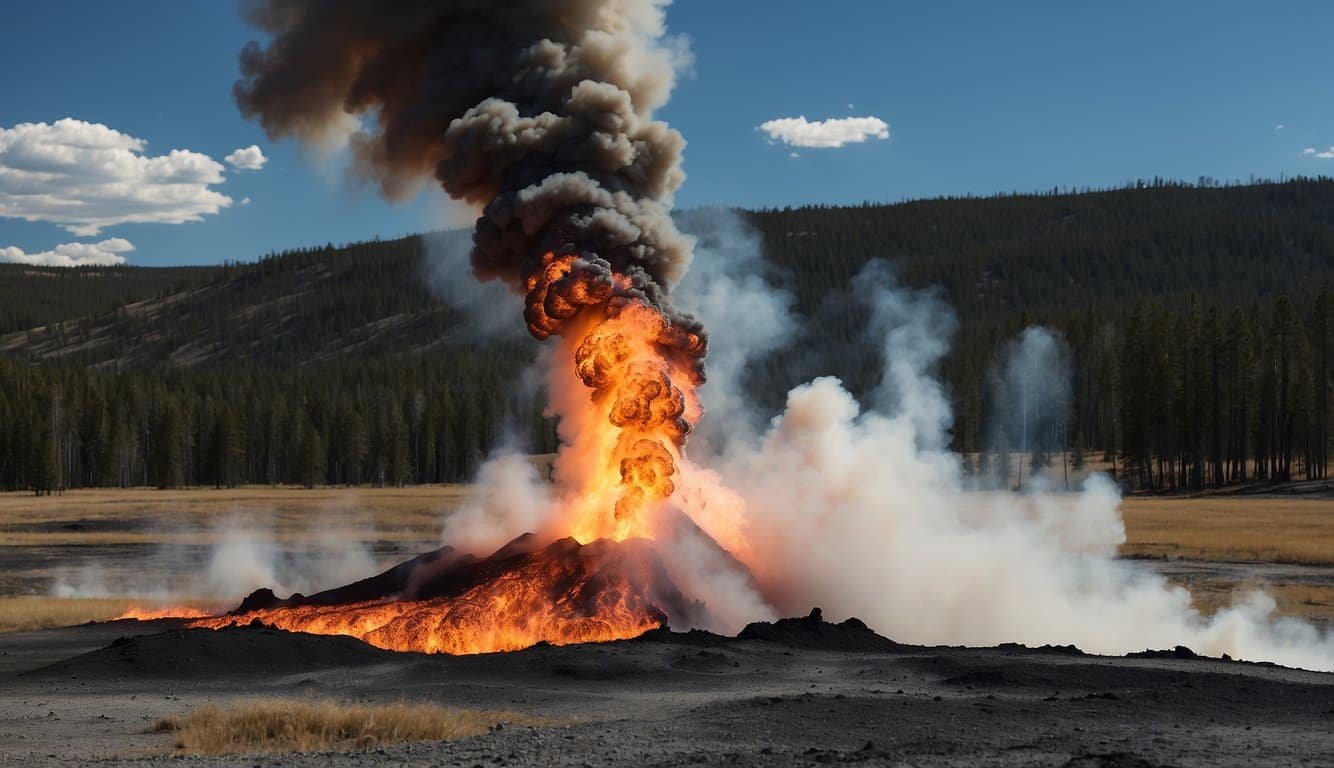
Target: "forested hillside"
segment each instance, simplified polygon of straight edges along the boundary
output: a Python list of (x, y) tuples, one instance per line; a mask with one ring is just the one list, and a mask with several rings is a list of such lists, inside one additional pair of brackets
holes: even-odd
[(124, 266), (59, 268), (0, 263), (0, 335), (90, 315), (101, 315), (127, 303), (200, 284), (212, 278), (216, 272), (216, 267), (188, 267), (148, 268)]
[[(942, 372), (956, 403), (955, 449), (981, 457), (968, 468), (982, 475), (999, 470), (1019, 439), (989, 425), (1012, 398), (996, 374), (998, 352), (1023, 327), (1040, 322), (1061, 332), (1071, 345), (1072, 386), (1027, 445), (1038, 461), (1055, 449), (1106, 452), (1128, 484), (1158, 488), (1323, 475), (1328, 447), (1330, 280), (1334, 272), (1334, 180), (1302, 180), (1227, 187), (1149, 182), (1113, 191), (931, 200), (898, 204), (740, 212), (761, 237), (776, 280), (793, 292), (808, 335), (754, 366), (749, 384), (757, 401), (775, 409), (789, 387), (815, 375), (838, 374), (859, 394), (874, 384), (876, 352), (862, 342), (867, 310), (848, 300), (852, 279), (871, 258), (888, 259), (904, 285), (939, 287), (961, 322)], [(465, 479), (502, 437), (539, 452), (553, 449), (554, 432), (541, 418), (541, 403), (515, 384), (537, 347), (519, 331), (480, 344), (460, 327), (465, 319), (428, 291), (420, 237), (291, 252), (203, 271), (123, 268), (90, 272), (0, 268), (0, 329), (25, 328), (0, 337), (0, 487), (29, 488), (135, 484), (432, 482)]]

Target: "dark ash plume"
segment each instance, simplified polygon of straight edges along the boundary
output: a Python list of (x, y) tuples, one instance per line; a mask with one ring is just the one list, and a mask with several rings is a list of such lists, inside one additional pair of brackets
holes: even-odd
[[(587, 305), (606, 305), (613, 314), (625, 301), (644, 302), (663, 312), (670, 326), (696, 337), (703, 329), (669, 309), (665, 292), (683, 275), (690, 259), (691, 240), (679, 234), (668, 215), (673, 193), (683, 181), (680, 134), (650, 117), (669, 95), (674, 79), (673, 54), (664, 36), (662, 0), (382, 1), (269, 0), (249, 5), (246, 14), (251, 23), (273, 36), (266, 47), (251, 42), (240, 55), (243, 78), (233, 89), (243, 114), (258, 121), (272, 138), (293, 137), (310, 144), (346, 138), (357, 174), (378, 184), (386, 198), (402, 197), (433, 176), (452, 197), (483, 207), (474, 233), (473, 266), (479, 278), (502, 280), (526, 295), (528, 327), (540, 339), (561, 331), (563, 322)], [(346, 136), (351, 116), (367, 116), (370, 124)], [(700, 345), (692, 342), (674, 352), (688, 356)], [(670, 349), (680, 334), (673, 332), (662, 339)]]

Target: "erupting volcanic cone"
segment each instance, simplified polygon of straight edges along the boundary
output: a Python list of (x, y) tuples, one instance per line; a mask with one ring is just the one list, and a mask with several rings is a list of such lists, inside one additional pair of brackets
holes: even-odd
[(298, 594), (280, 600), (268, 588), (251, 593), (236, 611), (224, 616), (191, 621), (190, 627), (218, 628), (259, 622), (285, 630), (354, 636), (378, 647), (399, 651), (473, 653), (522, 649), (542, 641), (557, 644), (606, 641), (633, 637), (668, 623), (669, 618), (687, 619), (701, 609), (687, 600), (669, 578), (652, 541), (646, 539), (598, 540), (583, 545), (568, 537), (540, 547), (529, 533), (484, 559), (458, 553), (447, 547), (413, 558), (369, 579), (308, 596)]

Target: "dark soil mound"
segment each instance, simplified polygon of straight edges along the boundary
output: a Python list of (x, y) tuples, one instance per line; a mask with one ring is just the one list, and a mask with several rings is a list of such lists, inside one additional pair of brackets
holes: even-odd
[(402, 658), (401, 654), (381, 650), (347, 636), (321, 636), (290, 632), (257, 626), (248, 626), (219, 630), (193, 629), (117, 639), (107, 646), (25, 674), (32, 677), (97, 678), (133, 677), (202, 679), (221, 677), (284, 675), (319, 668), (358, 666)]
[(1197, 654), (1188, 647), (1178, 645), (1170, 650), (1157, 650), (1147, 649), (1143, 651), (1125, 654), (1127, 658), (1162, 659), (1191, 660), (1199, 660), (1205, 658)]
[(666, 627), (661, 627), (644, 633), (631, 642), (647, 642), (666, 643), (711, 648), (731, 643), (735, 639), (703, 630), (693, 629), (686, 632), (675, 632)]
[(814, 608), (809, 615), (803, 618), (786, 618), (771, 622), (755, 622), (748, 625), (737, 635), (737, 640), (758, 640), (798, 648), (837, 651), (883, 652), (901, 651), (906, 647), (876, 633), (857, 618), (850, 618), (838, 624), (824, 622), (820, 608)]

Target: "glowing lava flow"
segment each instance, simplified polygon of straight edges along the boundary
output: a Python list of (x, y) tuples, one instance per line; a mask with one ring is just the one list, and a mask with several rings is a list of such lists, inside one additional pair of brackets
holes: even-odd
[[(429, 567), (402, 569), (407, 578), (398, 585), (411, 592), (413, 582), (422, 582), (416, 588), (430, 597), (403, 600), (401, 591), (387, 598), (327, 604), (330, 592), (299, 599), (294, 603), (193, 621), (188, 626), (217, 629), (258, 622), (285, 630), (354, 636), (372, 645), (391, 650), (459, 654), (515, 650), (543, 641), (558, 644), (607, 641), (637, 636), (666, 623), (665, 609), (679, 610), (682, 601), (664, 575), (648, 540), (598, 541), (586, 546), (566, 537), (533, 552), (501, 552), (483, 561), (467, 558), (423, 578)], [(361, 584), (397, 577), (394, 569)]]
[(162, 606), (150, 607), (135, 604), (127, 607), (125, 611), (116, 616), (111, 620), (129, 620), (148, 621), (162, 619), (185, 619), (206, 618), (214, 615), (207, 611), (187, 606)]

